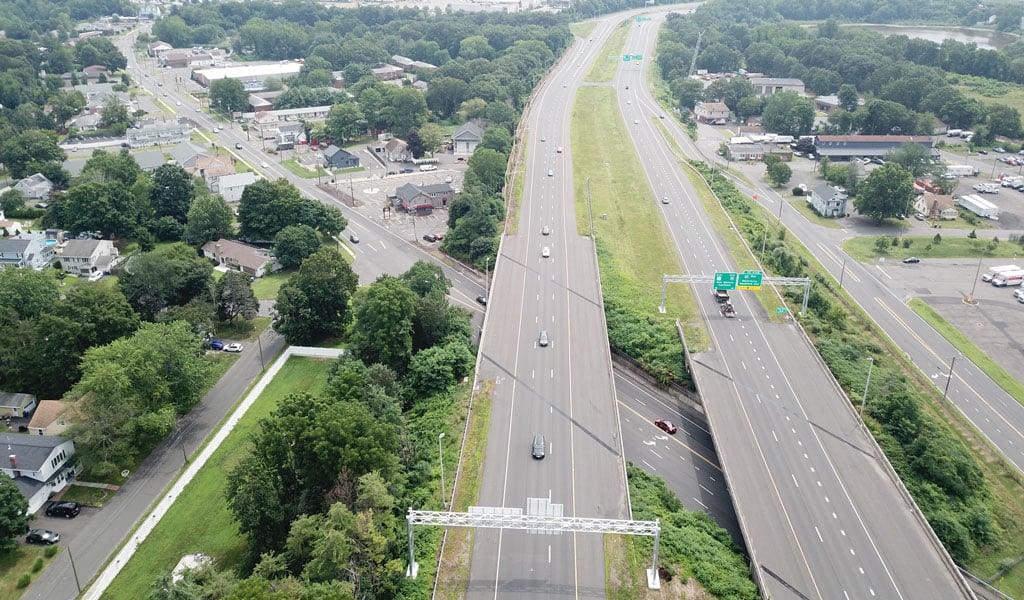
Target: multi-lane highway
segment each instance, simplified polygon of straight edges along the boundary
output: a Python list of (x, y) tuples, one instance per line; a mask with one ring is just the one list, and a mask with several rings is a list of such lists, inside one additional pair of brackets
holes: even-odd
[[(516, 232), (503, 237), (481, 347), (480, 378), (494, 380), (494, 397), (479, 505), (526, 509), (532, 497), (561, 508), (538, 508), (566, 516), (629, 518), (628, 501), (595, 251), (590, 239), (578, 236), (572, 192), (573, 184), (569, 130), (572, 95), (584, 67), (596, 58), (600, 45), (580, 42), (579, 52), (569, 52), (540, 87), (527, 114), (528, 141), (525, 185)], [(475, 537), (468, 594), (473, 598), (604, 598), (605, 567), (601, 537), (593, 535), (541, 535), (520, 531), (478, 531)], [(531, 444), (537, 435), (544, 435), (547, 455), (541, 460), (531, 456)], [(602, 21), (593, 34), (595, 41), (608, 37), (613, 23)], [(546, 347), (539, 344), (542, 331), (548, 339)]]
[[(693, 357), (694, 375), (701, 393), (758, 580), (764, 592), (774, 598), (946, 598), (970, 596), (953, 565), (889, 469), (883, 457), (809, 343), (794, 325), (771, 325), (759, 305), (738, 293), (734, 301), (741, 316), (731, 320), (718, 315), (716, 303), (707, 290), (695, 290), (711, 339), (711, 349)], [(703, 275), (735, 269), (722, 241), (707, 224), (704, 208), (684, 176), (657, 125), (660, 108), (646, 90), (645, 68), (624, 66), (616, 80), (620, 110), (637, 148), (644, 148), (644, 163), (654, 198), (669, 197), (670, 203), (661, 207), (688, 274)], [(652, 55), (660, 16), (632, 27), (626, 51)], [(678, 139), (686, 135), (673, 125)]]

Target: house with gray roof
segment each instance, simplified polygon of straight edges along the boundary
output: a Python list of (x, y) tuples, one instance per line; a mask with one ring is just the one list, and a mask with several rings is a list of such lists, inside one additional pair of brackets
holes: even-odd
[(138, 128), (129, 128), (126, 133), (127, 142), (132, 149), (161, 145), (173, 145), (189, 139), (190, 128), (187, 123), (172, 120), (156, 122), (144, 123)]
[(447, 183), (438, 183), (419, 185), (408, 183), (397, 188), (394, 195), (394, 202), (405, 211), (426, 214), (437, 208), (446, 208), (450, 203), (456, 191)]
[(359, 157), (349, 151), (331, 144), (323, 153), (324, 163), (325, 168), (329, 170), (352, 168), (360, 166)]
[(119, 252), (111, 240), (81, 239), (69, 240), (62, 249), (60, 255), (61, 267), (65, 273), (83, 276), (87, 276), (95, 272), (109, 273), (114, 263), (119, 256)]
[(139, 166), (144, 172), (153, 172), (160, 166), (168, 162), (163, 150), (150, 150), (137, 153), (132, 155)]
[(766, 97), (784, 91), (791, 91), (801, 95), (805, 94), (805, 84), (801, 79), (790, 78), (756, 77), (750, 77), (749, 80), (754, 88), (755, 94), (762, 97)]
[(183, 141), (170, 149), (169, 154), (174, 163), (183, 168), (194, 167), (197, 161), (201, 157), (206, 157), (210, 156), (209, 151), (194, 144), (188, 141)]
[(217, 191), (226, 202), (239, 202), (246, 187), (257, 181), (257, 176), (252, 172), (244, 172), (220, 176), (217, 181)]
[(934, 139), (928, 136), (886, 135), (822, 135), (815, 137), (814, 144), (816, 154), (820, 157), (828, 157), (831, 161), (842, 160), (849, 160), (856, 157), (871, 158), (875, 157), (882, 158), (901, 147), (905, 143), (919, 144), (927, 149), (930, 155), (937, 156), (937, 152), (934, 148)]
[(47, 177), (40, 173), (36, 173), (19, 181), (12, 187), (21, 193), (24, 198), (32, 200), (49, 200), (51, 196), (54, 185)]
[(24, 393), (20, 393), (0, 392), (0, 417), (9, 417), (20, 418), (28, 416), (34, 411), (37, 406), (37, 400), (35, 395)]
[(227, 239), (221, 239), (208, 242), (202, 246), (203, 255), (224, 267), (242, 272), (253, 277), (261, 277), (267, 273), (276, 262), (268, 251), (236, 241)]
[(480, 126), (472, 122), (468, 122), (455, 131), (452, 137), (453, 143), (453, 150), (455, 155), (471, 155), (482, 140), (484, 132)]
[(0, 469), (7, 476), (13, 479), (19, 490), (27, 499), (29, 504), (29, 513), (35, 513), (44, 505), (51, 495), (65, 488), (71, 483), (81, 470), (80, 464), (72, 460), (75, 454), (75, 448), (72, 440), (59, 436), (33, 435), (25, 433), (0, 433), (0, 445), (4, 448), (6, 456), (0, 463)]
[(0, 239), (0, 267), (29, 268), (36, 270), (41, 270), (49, 266), (54, 260), (53, 244), (47, 244), (45, 239), (41, 236), (31, 237), (25, 234), (20, 234), (14, 238)]
[(846, 216), (846, 205), (848, 197), (846, 193), (826, 184), (822, 184), (812, 189), (809, 199), (809, 201), (816, 212), (823, 217), (829, 217), (836, 218)]

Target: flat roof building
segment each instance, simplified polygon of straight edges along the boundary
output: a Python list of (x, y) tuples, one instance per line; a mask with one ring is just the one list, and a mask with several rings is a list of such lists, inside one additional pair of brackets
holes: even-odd
[(269, 78), (280, 78), (298, 75), (302, 65), (297, 62), (286, 61), (278, 63), (237, 65), (239, 66), (215, 67), (194, 70), (192, 76), (193, 80), (205, 87), (209, 86), (212, 81), (223, 79), (235, 79), (241, 81), (247, 90), (260, 90), (264, 88), (264, 82)]

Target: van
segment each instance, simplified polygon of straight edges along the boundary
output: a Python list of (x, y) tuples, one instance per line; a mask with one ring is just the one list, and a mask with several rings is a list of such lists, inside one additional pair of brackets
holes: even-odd
[(994, 287), (1018, 286), (1022, 284), (1022, 280), (1024, 280), (1024, 270), (1017, 270), (1000, 273), (994, 276), (991, 282)]
[(991, 282), (995, 276), (1004, 273), (1020, 270), (1020, 267), (1016, 265), (1002, 265), (1000, 266), (995, 266), (988, 269), (989, 270), (980, 277), (983, 282)]
[(419, 167), (419, 170), (425, 172), (429, 171), (433, 171), (437, 169), (437, 166), (432, 164), (424, 164)]

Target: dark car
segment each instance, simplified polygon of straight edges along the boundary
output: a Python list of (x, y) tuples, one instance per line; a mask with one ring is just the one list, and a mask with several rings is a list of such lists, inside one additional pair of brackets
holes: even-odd
[(58, 542), (60, 538), (59, 534), (50, 530), (38, 529), (30, 530), (26, 536), (26, 543), (31, 544), (51, 545)]
[(531, 451), (533, 458), (538, 459), (542, 459), (545, 457), (546, 443), (543, 435), (535, 435), (533, 439)]
[(675, 434), (677, 431), (677, 427), (670, 421), (662, 419), (658, 419), (653, 422), (658, 428), (670, 434)]
[(76, 517), (81, 511), (80, 503), (68, 501), (63, 501), (61, 502), (54, 502), (47, 507), (45, 512), (46, 516), (58, 516), (70, 519)]
[(483, 295), (480, 295), (476, 297), (476, 302), (482, 305), (486, 306), (487, 304), (487, 297)]
[(988, 153), (988, 151), (984, 150), (978, 150), (978, 154), (985, 155), (989, 154)]
[(902, 262), (908, 264), (915, 264), (920, 262), (920, 259), (917, 257), (908, 257), (902, 260)]
[(403, 173), (413, 173), (413, 171), (412, 167), (404, 167), (402, 170)]
[(425, 234), (422, 239), (425, 241), (430, 242), (436, 242), (437, 240), (436, 236), (433, 234)]
[(225, 345), (222, 341), (214, 339), (209, 342), (209, 346), (212, 350), (216, 350), (218, 351), (223, 350)]

